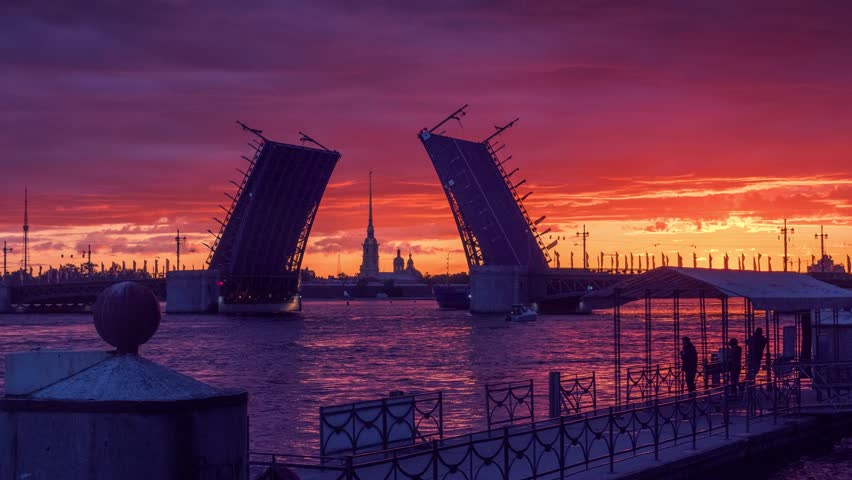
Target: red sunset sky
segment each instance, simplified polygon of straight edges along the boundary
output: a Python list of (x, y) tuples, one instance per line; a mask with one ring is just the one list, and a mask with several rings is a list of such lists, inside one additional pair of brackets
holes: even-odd
[[(54, 265), (92, 243), (95, 263), (174, 257), (174, 230), (179, 227), (197, 249), (184, 262), (200, 268), (214, 220), (249, 139), (233, 122), (239, 118), (278, 141), (297, 142), (299, 129), (343, 153), (316, 219), (304, 265), (323, 274), (336, 274), (338, 253), (345, 273), (356, 273), (366, 224), (367, 171), (375, 170), (375, 219), (382, 268), (389, 271), (394, 250), (411, 251), (421, 271), (443, 273), (448, 250), (454, 272), (465, 268), (461, 246), (437, 177), (415, 134), (465, 103), (472, 105), (463, 126), (451, 126), (449, 133), (472, 139), (485, 139), (496, 125), (520, 116), (520, 123), (504, 137), (532, 195), (526, 204), (533, 217), (547, 215), (544, 225), (571, 237), (583, 223), (590, 229), (590, 252), (681, 253), (690, 263), (693, 250), (703, 265), (711, 253), (720, 268), (723, 253), (772, 256), (774, 269), (780, 269), (783, 246), (777, 232), (784, 216), (795, 229), (789, 255), (805, 259), (819, 252), (819, 224), (826, 226), (828, 252), (844, 263), (852, 245), (852, 5), (842, 1), (580, 1), (280, 2), (48, 2), (11, 0), (0, 4), (0, 179), (0, 237), (16, 248), (9, 261), (19, 261), (24, 185), (29, 186), (33, 264)], [(570, 240), (559, 245), (564, 267), (580, 247)]]

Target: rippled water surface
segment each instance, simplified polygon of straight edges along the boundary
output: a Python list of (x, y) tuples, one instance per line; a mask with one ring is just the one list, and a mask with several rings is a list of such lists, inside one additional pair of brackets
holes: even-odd
[[(484, 385), (493, 381), (535, 379), (536, 413), (542, 419), (547, 413), (547, 377), (550, 370), (582, 375), (596, 370), (602, 398), (612, 391), (612, 314), (607, 312), (578, 316), (542, 316), (534, 323), (509, 323), (500, 317), (472, 316), (468, 312), (439, 311), (433, 301), (363, 301), (348, 306), (341, 302), (306, 302), (304, 313), (283, 319), (182, 315), (165, 315), (157, 335), (140, 351), (143, 355), (180, 372), (220, 387), (240, 387), (250, 392), (251, 448), (258, 450), (314, 454), (318, 452), (318, 407), (380, 397), (392, 390), (410, 392), (442, 389), (445, 393), (445, 425), (450, 434), (484, 426)], [(32, 349), (107, 349), (94, 330), (90, 315), (0, 315), (0, 353)], [(626, 310), (622, 326), (624, 364), (640, 364), (643, 357), (644, 333), (642, 305)], [(665, 304), (653, 321), (655, 358), (661, 362), (670, 362), (674, 349), (670, 304)], [(684, 303), (682, 334), (700, 338), (694, 304)], [(709, 342), (718, 347), (720, 341), (718, 315), (710, 314)]]

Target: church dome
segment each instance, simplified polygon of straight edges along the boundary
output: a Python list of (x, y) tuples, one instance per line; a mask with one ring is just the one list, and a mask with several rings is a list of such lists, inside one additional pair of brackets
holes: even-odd
[(393, 263), (393, 269), (394, 273), (401, 273), (404, 269), (404, 261), (401, 255), (400, 249), (397, 249), (397, 256), (394, 258)]

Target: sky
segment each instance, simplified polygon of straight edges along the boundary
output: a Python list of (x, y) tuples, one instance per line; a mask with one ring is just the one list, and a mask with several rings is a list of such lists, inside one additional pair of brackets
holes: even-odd
[(240, 119), (277, 141), (296, 143), (301, 130), (342, 154), (319, 210), (303, 264), (323, 275), (357, 272), (367, 219), (367, 172), (374, 169), (374, 213), (382, 270), (389, 270), (396, 248), (411, 254), (421, 272), (439, 273), (466, 268), (455, 224), (431, 163), (416, 136), (465, 103), (471, 106), (462, 124), (449, 125), (448, 134), (483, 140), (498, 125), (520, 116), (519, 123), (502, 137), (528, 193), (526, 208), (558, 237), (563, 267), (582, 250), (575, 233), (586, 225), (590, 253), (636, 253), (698, 255), (699, 266), (726, 253), (771, 256), (778, 270), (784, 246), (778, 235), (784, 217), (793, 229), (790, 257), (819, 256), (819, 225), (825, 225), (827, 252), (844, 263), (852, 248), (852, 7), (846, 1), (465, 1), (435, 0), (428, 2), (366, 1), (123, 2), (119, 1), (57, 2), (5, 0), (0, 5), (0, 235), (13, 249), (9, 266), (20, 260), (24, 186), (30, 190), (31, 263), (55, 266), (92, 245), (94, 263), (174, 258), (175, 229), (189, 238), (181, 261), (188, 267), (202, 267), (220, 203), (225, 205), (250, 137), (234, 124)]

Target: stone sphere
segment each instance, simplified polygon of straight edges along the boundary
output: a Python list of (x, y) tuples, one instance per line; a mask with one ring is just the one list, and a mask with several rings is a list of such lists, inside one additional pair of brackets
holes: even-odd
[(138, 347), (150, 339), (158, 328), (161, 316), (159, 303), (155, 295), (149, 288), (133, 282), (122, 282), (111, 286), (102, 292), (98, 297), (93, 308), (93, 316), (96, 329), (101, 338), (122, 353), (138, 353)]

